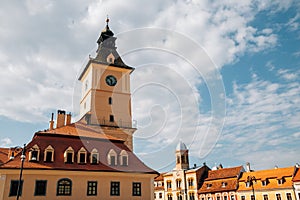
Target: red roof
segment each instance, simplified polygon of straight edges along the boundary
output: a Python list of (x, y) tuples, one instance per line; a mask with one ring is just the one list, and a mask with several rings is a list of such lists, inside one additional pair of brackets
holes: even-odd
[(204, 181), (202, 185), (198, 191), (199, 194), (208, 193), (220, 192), (227, 191), (233, 191), (237, 190), (238, 186), (238, 179), (240, 175), (240, 174), (243, 170), (243, 166), (237, 166), (239, 167), (228, 168), (224, 168), (216, 170), (212, 170), (208, 172), (208, 176)]
[(4, 163), (9, 160), (8, 156), (9, 148), (0, 148), (0, 164), (3, 163)]
[[(38, 132), (35, 134), (31, 142), (27, 145), (26, 160), (24, 163), (24, 169), (39, 169), (62, 170), (102, 171), (129, 172), (152, 173), (158, 174), (157, 172), (146, 166), (124, 143), (124, 141), (107, 135), (102, 132), (97, 132), (83, 123), (77, 122), (57, 129)], [(39, 147), (40, 152), (39, 161), (37, 162), (28, 162), (29, 154), (28, 150), (36, 145)], [(21, 162), (19, 153), (14, 160), (11, 160), (0, 166), (0, 168), (20, 168)], [(64, 151), (70, 146), (74, 151), (74, 164), (66, 164), (64, 161)], [(83, 147), (88, 152), (86, 165), (77, 163), (77, 152)], [(50, 144), (54, 150), (54, 162), (44, 162), (44, 151)], [(109, 166), (107, 156), (111, 148), (117, 153), (118, 165), (114, 166)], [(91, 152), (95, 147), (99, 154), (99, 164), (91, 164), (88, 159)], [(119, 155), (122, 150), (126, 151), (128, 155), (128, 166), (121, 166), (119, 163)]]

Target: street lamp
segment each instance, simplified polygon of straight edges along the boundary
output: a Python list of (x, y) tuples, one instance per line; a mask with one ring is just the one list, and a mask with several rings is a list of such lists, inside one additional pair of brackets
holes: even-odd
[[(247, 177), (247, 181), (252, 187), (252, 192), (254, 199), (255, 200), (255, 194), (254, 189), (253, 182), (256, 182), (256, 180), (255, 176), (249, 176)], [(252, 200), (252, 198), (250, 199)]]
[(26, 145), (25, 143), (23, 148), (21, 147), (17, 147), (15, 148), (20, 148), (22, 149), (22, 153), (20, 159), (21, 157), (21, 163), (20, 174), (18, 183), (17, 194), (16, 200), (19, 200), (20, 195), (21, 191), (21, 187), (22, 177), (24, 162), (26, 157), (25, 152), (26, 154)]

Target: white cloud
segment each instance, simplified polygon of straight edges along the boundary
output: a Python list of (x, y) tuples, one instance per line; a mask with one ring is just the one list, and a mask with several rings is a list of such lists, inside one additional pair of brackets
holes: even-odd
[(0, 146), (3, 147), (8, 147), (12, 144), (12, 140), (9, 138), (7, 137), (0, 140)]

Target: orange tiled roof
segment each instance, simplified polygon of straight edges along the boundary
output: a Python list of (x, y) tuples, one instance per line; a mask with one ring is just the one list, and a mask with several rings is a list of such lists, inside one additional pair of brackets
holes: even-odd
[(0, 148), (0, 164), (3, 163), (4, 163), (9, 160), (8, 156), (9, 148)]
[(163, 175), (166, 173), (160, 173), (160, 175), (155, 178), (154, 181), (163, 181)]
[[(252, 190), (252, 187), (246, 187), (246, 183), (249, 176), (250, 177), (255, 178), (256, 181), (253, 182), (253, 185), (254, 189), (259, 190), (259, 189), (264, 190), (264, 189), (281, 188), (291, 187), (292, 185), (292, 181), (290, 180), (285, 180), (282, 184), (278, 184), (277, 181), (278, 179), (287, 178), (292, 178), (294, 171), (294, 167), (288, 167), (286, 168), (282, 168), (272, 169), (262, 170), (250, 172), (245, 172), (243, 173), (241, 178), (240, 179), (239, 190)], [(264, 181), (267, 180), (267, 184), (266, 186), (262, 186), (262, 181)]]
[(300, 182), (300, 168), (296, 168), (296, 172), (293, 178), (293, 182)]
[(117, 140), (124, 141), (120, 139), (106, 134), (105, 133), (101, 128), (102, 127), (98, 126), (97, 129), (95, 127), (87, 125), (83, 120), (76, 122), (62, 127), (51, 130), (40, 131), (35, 134), (46, 134), (58, 136), (59, 135), (66, 136), (94, 138), (100, 139)]
[(216, 170), (212, 170), (208, 172), (208, 177), (206, 178), (198, 191), (198, 193), (211, 193), (227, 191), (233, 191), (237, 190), (238, 186), (238, 179), (240, 174), (243, 170), (243, 166), (237, 166), (239, 167), (228, 168), (224, 168)]

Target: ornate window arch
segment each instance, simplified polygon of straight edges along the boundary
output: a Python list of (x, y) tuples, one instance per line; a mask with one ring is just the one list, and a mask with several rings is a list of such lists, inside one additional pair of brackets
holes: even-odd
[(91, 151), (90, 158), (90, 163), (93, 164), (98, 164), (99, 162), (99, 154), (97, 149), (95, 148)]
[(40, 149), (38, 145), (36, 144), (30, 148), (29, 151), (29, 161), (39, 161)]
[(108, 154), (107, 157), (107, 161), (109, 165), (113, 166), (117, 165), (117, 152), (116, 154), (115, 150), (111, 149)]
[(73, 163), (74, 161), (74, 151), (72, 147), (69, 147), (65, 150), (64, 155), (64, 162), (67, 163)]
[(70, 179), (66, 178), (58, 180), (57, 185), (57, 196), (71, 196), (72, 192), (72, 181)]
[(128, 166), (128, 153), (124, 150), (123, 149), (120, 153), (120, 164), (123, 166)]
[(87, 161), (87, 151), (84, 147), (80, 147), (82, 148), (78, 151), (77, 156), (77, 162), (81, 164), (85, 164)]
[(54, 162), (54, 149), (51, 145), (47, 145), (49, 146), (44, 150), (44, 162)]

